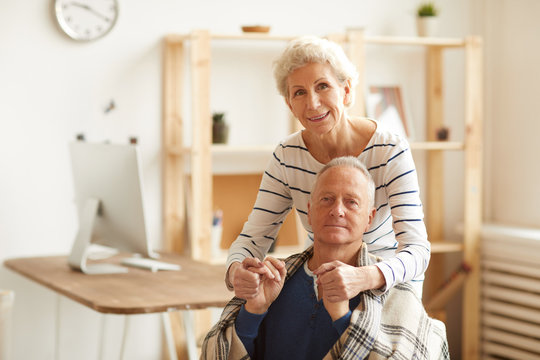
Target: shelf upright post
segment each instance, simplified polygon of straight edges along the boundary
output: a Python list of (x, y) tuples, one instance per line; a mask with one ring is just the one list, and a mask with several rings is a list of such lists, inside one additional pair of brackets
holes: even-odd
[[(163, 188), (162, 202), (163, 206), (164, 236), (164, 246), (165, 250), (183, 254), (185, 249), (186, 222), (185, 201), (186, 176), (185, 171), (185, 154), (183, 150), (183, 119), (182, 114), (183, 96), (182, 92), (184, 80), (185, 50), (185, 38), (174, 36), (166, 36), (164, 43), (163, 82), (163, 112), (162, 116), (163, 160), (162, 180)], [(183, 356), (188, 352), (184, 334), (180, 331), (182, 322), (181, 315), (171, 311), (164, 319), (169, 319), (176, 350)]]
[[(193, 132), (191, 158), (191, 185), (187, 200), (190, 217), (189, 227), (190, 233), (191, 257), (201, 261), (209, 261), (212, 257), (211, 237), (213, 192), (212, 159), (211, 153), (212, 137), (210, 86), (211, 58), (211, 33), (207, 30), (196, 30), (191, 33), (191, 48), (190, 57), (192, 78), (191, 83), (192, 117), (192, 128)], [(211, 313), (207, 310), (201, 310), (194, 313), (195, 329), (195, 337), (198, 338), (211, 328)]]
[(190, 225), (190, 236), (191, 254), (194, 259), (201, 260), (207, 260), (211, 258), (212, 191), (211, 142), (212, 129), (211, 124), (210, 85), (211, 51), (211, 37), (208, 30), (196, 30), (191, 33), (191, 49), (190, 56), (192, 76), (191, 88), (192, 106), (192, 116), (193, 140), (191, 156), (191, 196), (188, 195), (188, 202), (191, 216)]
[(365, 102), (363, 89), (365, 80), (365, 52), (364, 29), (352, 29), (347, 31), (346, 37), (346, 41), (348, 44), (348, 56), (350, 61), (356, 66), (358, 73), (358, 84), (355, 93), (354, 105), (348, 110), (349, 115), (360, 116), (366, 116), (366, 113), (364, 103)]
[(183, 190), (185, 186), (184, 157), (180, 150), (183, 146), (183, 120), (181, 112), (182, 106), (182, 86), (184, 78), (184, 44), (183, 40), (170, 36), (164, 39), (163, 74), (163, 108), (162, 121), (163, 157), (162, 161), (163, 167), (162, 179), (163, 195), (162, 199), (164, 228), (164, 246), (166, 250), (182, 254), (184, 250), (185, 218), (185, 199)]
[[(426, 223), (427, 231), (430, 242), (441, 242), (444, 237), (444, 156), (443, 150), (434, 150), (427, 153), (426, 196)], [(439, 46), (428, 46), (426, 56), (426, 137), (427, 141), (436, 141), (436, 129), (444, 125), (443, 72), (443, 48)], [(427, 300), (434, 295), (441, 282), (444, 277), (444, 264), (442, 256), (435, 261), (431, 261), (426, 279), (425, 296)]]
[(480, 293), (479, 289), (480, 283), (480, 238), (482, 219), (482, 135), (483, 111), (483, 86), (482, 82), (483, 66), (483, 57), (482, 40), (478, 37), (471, 36), (466, 38), (465, 47), (465, 154), (464, 223), (464, 261), (471, 265), (472, 269), (465, 282), (463, 301), (462, 324), (462, 359), (479, 359), (480, 343)]

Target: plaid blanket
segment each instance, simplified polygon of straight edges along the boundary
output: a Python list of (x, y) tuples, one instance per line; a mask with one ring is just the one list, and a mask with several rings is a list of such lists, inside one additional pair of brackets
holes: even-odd
[[(442, 322), (428, 317), (420, 300), (409, 283), (405, 283), (396, 286), (380, 296), (375, 295), (370, 291), (362, 292), (360, 305), (353, 311), (349, 326), (338, 341), (334, 344), (324, 359), (401, 359), (405, 360), (418, 359), (450, 359), (445, 327)], [(236, 317), (245, 301), (235, 297), (226, 306), (219, 321), (208, 333), (203, 343), (201, 359), (250, 359), (234, 328)], [(286, 282), (312, 255), (314, 248), (310, 247), (306, 251), (291, 256), (285, 260), (287, 271)], [(381, 260), (369, 254), (364, 243), (357, 260), (359, 266), (370, 265)]]

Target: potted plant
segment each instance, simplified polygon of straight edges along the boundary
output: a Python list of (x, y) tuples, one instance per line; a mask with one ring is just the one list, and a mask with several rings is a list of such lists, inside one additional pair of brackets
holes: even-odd
[(417, 30), (419, 36), (432, 36), (436, 35), (438, 23), (438, 10), (432, 2), (425, 2), (421, 3), (417, 9)]
[(212, 142), (215, 144), (223, 144), (227, 143), (228, 137), (228, 132), (229, 130), (228, 125), (225, 121), (225, 113), (219, 112), (214, 112), (212, 115), (212, 122), (213, 120), (212, 129)]

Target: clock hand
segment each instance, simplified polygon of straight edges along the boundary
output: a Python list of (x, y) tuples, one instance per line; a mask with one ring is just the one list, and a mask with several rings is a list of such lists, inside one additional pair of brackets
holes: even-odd
[(108, 22), (110, 21), (110, 19), (98, 12), (89, 6), (88, 5), (76, 2), (71, 2), (70, 5), (71, 5), (82, 8), (90, 12)]

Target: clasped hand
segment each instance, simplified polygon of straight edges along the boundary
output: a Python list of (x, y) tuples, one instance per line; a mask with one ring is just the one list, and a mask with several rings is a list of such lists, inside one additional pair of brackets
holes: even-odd
[(232, 282), (235, 290), (235, 295), (240, 298), (246, 299), (245, 309), (249, 312), (259, 314), (266, 312), (273, 301), (277, 298), (283, 287), (287, 271), (284, 262), (272, 257), (268, 257), (262, 262), (256, 258), (247, 258), (238, 266), (234, 269), (232, 274), (233, 278)]
[[(369, 266), (363, 267), (355, 267), (336, 260), (321, 265), (314, 272), (317, 277), (317, 284), (325, 306), (333, 320), (340, 318), (348, 311), (348, 301), (362, 291), (384, 285), (384, 279), (378, 268)], [(269, 257), (263, 262), (256, 258), (247, 258), (241, 263), (235, 263), (231, 269), (232, 283), (237, 297), (247, 300), (246, 308), (249, 312), (250, 305), (254, 305), (260, 313), (264, 312), (277, 297), (282, 289), (286, 272), (284, 262), (271, 257)]]

